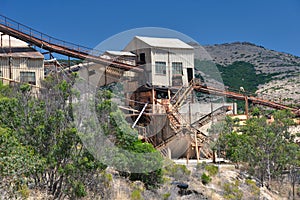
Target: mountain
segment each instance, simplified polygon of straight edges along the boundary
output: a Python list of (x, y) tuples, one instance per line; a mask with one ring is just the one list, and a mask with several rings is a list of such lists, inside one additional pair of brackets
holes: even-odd
[[(224, 84), (230, 88), (237, 89), (241, 86), (248, 88), (251, 93), (255, 92), (257, 96), (274, 101), (289, 104), (300, 104), (300, 57), (289, 54), (268, 49), (262, 46), (260, 46), (247, 42), (235, 42), (230, 43), (200, 46), (195, 44), (191, 44), (197, 49), (201, 55), (195, 56), (195, 57), (203, 62), (211, 62), (215, 64), (222, 77)], [(197, 72), (197, 63), (195, 66)], [(198, 70), (199, 73), (204, 70)]]
[(248, 62), (254, 65), (256, 69), (257, 73), (273, 73), (280, 72), (284, 74), (287, 73), (292, 73), (296, 71), (300, 72), (300, 57), (295, 56), (290, 54), (279, 52), (272, 50), (247, 42), (235, 42), (233, 43), (227, 43), (223, 44), (211, 45), (204, 46), (205, 50), (209, 53), (215, 63), (225, 66), (231, 64), (236, 61), (243, 61)]

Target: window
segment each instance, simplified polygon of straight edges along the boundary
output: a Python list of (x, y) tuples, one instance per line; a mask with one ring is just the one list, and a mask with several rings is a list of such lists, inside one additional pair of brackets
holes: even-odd
[(182, 75), (183, 74), (182, 63), (180, 62), (172, 62), (172, 74), (175, 75)]
[(155, 62), (155, 73), (158, 74), (166, 75), (166, 62)]
[(36, 85), (36, 81), (35, 72), (20, 72), (20, 81), (22, 82), (31, 84)]
[(168, 99), (168, 92), (166, 91), (162, 91), (156, 90), (156, 98), (159, 99)]

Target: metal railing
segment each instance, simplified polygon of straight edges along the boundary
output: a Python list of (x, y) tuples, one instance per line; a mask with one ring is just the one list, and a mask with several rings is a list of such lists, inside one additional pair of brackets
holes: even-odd
[(8, 28), (13, 29), (17, 31), (26, 35), (44, 42), (50, 44), (63, 47), (66, 48), (76, 51), (84, 53), (95, 56), (99, 56), (99, 55), (104, 52), (87, 47), (69, 42), (55, 38), (36, 30), (30, 27), (20, 23), (14, 20), (0, 14), (0, 24)]

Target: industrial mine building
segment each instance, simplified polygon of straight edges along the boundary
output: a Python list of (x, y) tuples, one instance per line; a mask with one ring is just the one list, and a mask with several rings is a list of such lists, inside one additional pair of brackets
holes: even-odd
[(207, 130), (212, 122), (229, 114), (236, 114), (236, 104), (202, 102), (197, 105), (193, 91), (208, 95), (227, 97), (245, 101), (245, 114), (248, 118), (248, 101), (275, 109), (288, 109), (300, 117), (300, 110), (285, 105), (242, 93), (233, 92), (207, 85), (195, 79), (194, 60), (194, 48), (177, 38), (167, 38), (136, 36), (131, 39), (122, 51), (109, 49), (100, 55), (97, 51), (83, 46), (57, 39), (1, 15), (0, 20), (0, 79), (4, 84), (13, 83), (28, 83), (37, 87), (41, 87), (41, 82), (44, 78), (44, 56), (31, 46), (35, 46), (42, 49), (50, 54), (55, 53), (80, 60), (84, 60), (86, 62), (71, 66), (58, 65), (56, 60), (53, 73), (67, 73), (71, 71), (78, 71), (83, 74), (90, 84), (101, 87), (117, 82), (121, 83), (124, 100), (119, 102), (119, 108), (123, 110), (127, 119), (131, 126), (139, 131), (139, 138), (150, 143), (164, 155), (171, 158), (187, 157), (200, 158), (210, 158), (214, 156), (209, 147), (210, 139)]
[(5, 84), (17, 82), (18, 83), (28, 83), (34, 86), (40, 87), (41, 82), (44, 78), (44, 56), (33, 48), (28, 45), (27, 43), (13, 37), (0, 33), (0, 75), (2, 83)]
[(176, 38), (161, 38), (147, 37), (135, 36), (125, 48), (124, 51), (129, 51), (133, 53), (137, 56), (137, 63), (144, 66), (145, 73), (147, 74), (146, 78), (152, 85), (163, 86), (188, 86), (188, 84), (194, 77), (194, 48), (191, 46)]

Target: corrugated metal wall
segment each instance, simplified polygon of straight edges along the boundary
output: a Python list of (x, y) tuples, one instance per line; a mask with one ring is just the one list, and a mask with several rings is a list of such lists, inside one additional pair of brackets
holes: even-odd
[[(6, 78), (10, 78), (16, 81), (20, 81), (20, 72), (35, 72), (36, 84), (37, 86), (41, 86), (41, 80), (44, 79), (44, 66), (43, 59), (38, 59), (19, 57), (0, 57), (0, 71), (2, 72), (2, 76)], [(11, 59), (11, 67), (12, 77), (10, 77), (10, 65), (9, 67), (10, 62), (9, 59)], [(8, 81), (3, 81), (4, 85), (8, 83)]]
[[(194, 50), (176, 49), (163, 50), (159, 49), (153, 49), (152, 52), (152, 69), (153, 79), (152, 81), (153, 85), (163, 85), (167, 86), (172, 85), (172, 62), (181, 62), (183, 67), (183, 72), (182, 81), (183, 85), (187, 86), (188, 85), (187, 72), (187, 68), (191, 68), (194, 69)], [(156, 61), (161, 61), (166, 62), (166, 73), (165, 75), (155, 74), (155, 62), (158, 62)], [(193, 69), (193, 73), (194, 75), (194, 71)]]

